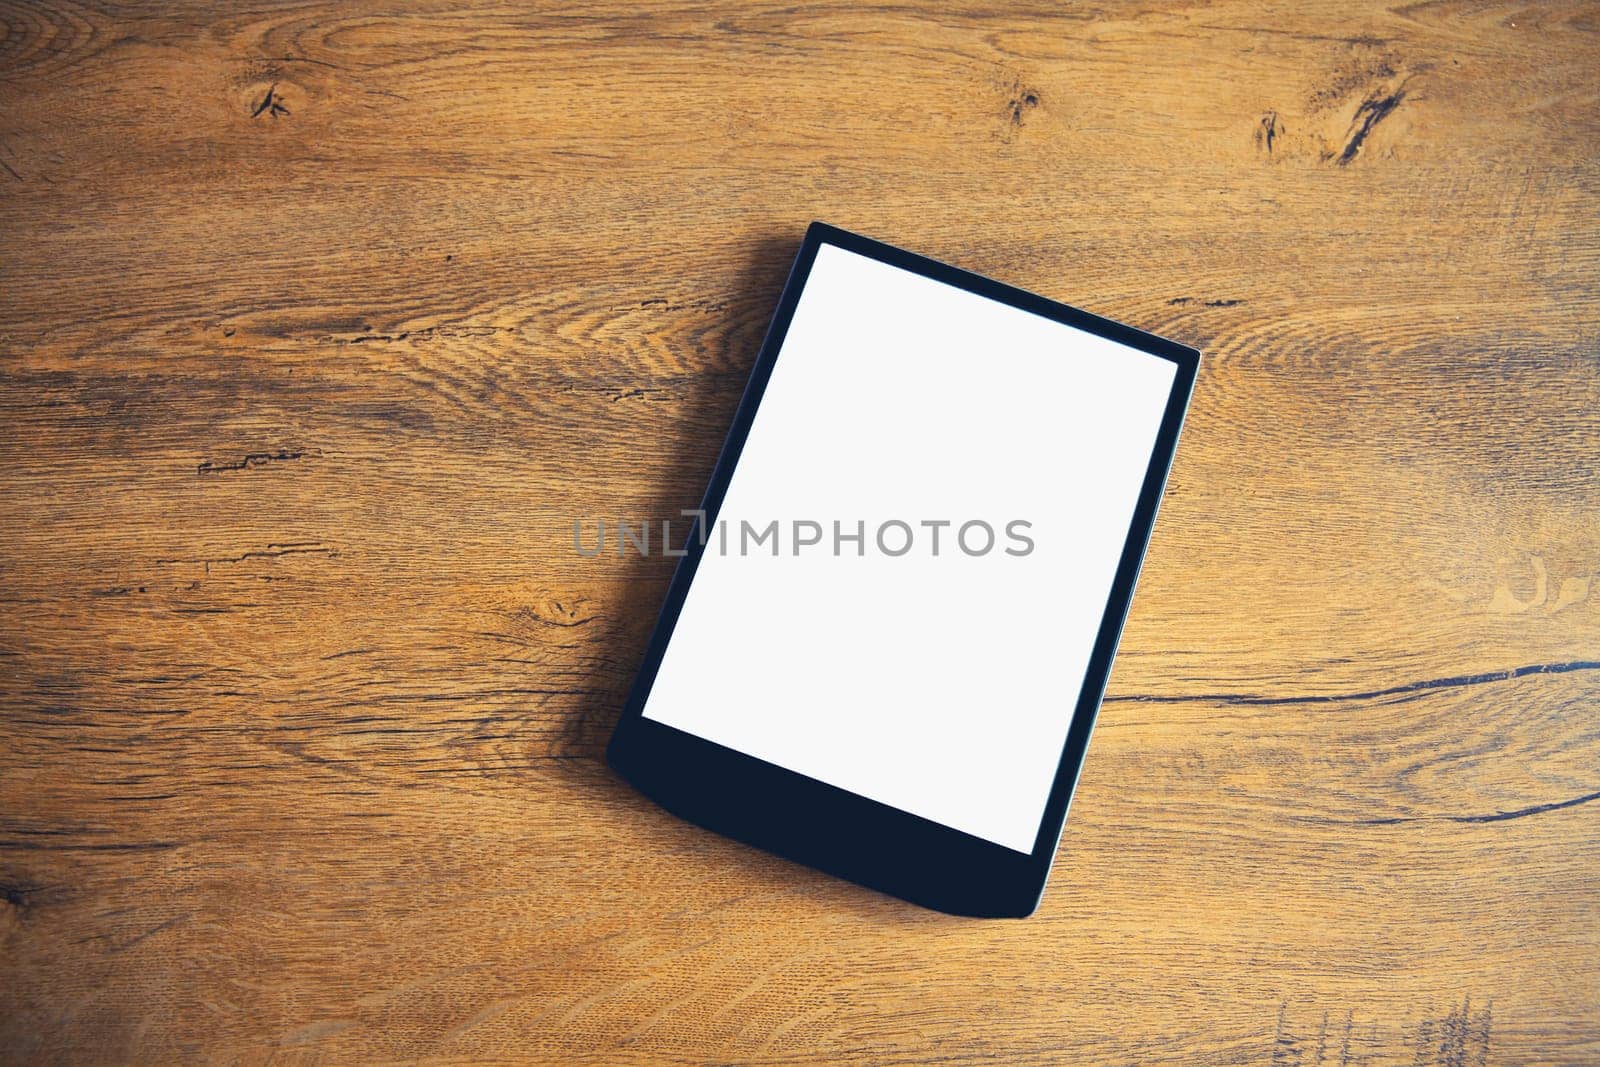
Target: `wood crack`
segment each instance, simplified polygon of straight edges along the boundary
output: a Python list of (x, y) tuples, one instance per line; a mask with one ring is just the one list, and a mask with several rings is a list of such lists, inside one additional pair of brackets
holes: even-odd
[(256, 452), (248, 453), (238, 462), (222, 463), (207, 461), (197, 464), (197, 473), (202, 475), (210, 473), (245, 470), (264, 465), (271, 462), (280, 462), (297, 460), (304, 457), (305, 452), (280, 450), (276, 452)]
[(1105, 697), (1103, 703), (1208, 703), (1251, 706), (1272, 706), (1358, 702), (1433, 690), (1507, 681), (1531, 675), (1568, 673), (1582, 671), (1600, 670), (1600, 661), (1571, 661), (1526, 665), (1499, 671), (1423, 680), (1385, 688), (1340, 694), (1273, 696), (1243, 693), (1176, 694), (1170, 695), (1140, 694)]
[(1356, 824), (1376, 826), (1435, 821), (1474, 824), (1502, 822), (1574, 807), (1600, 800), (1600, 790), (1564, 800), (1533, 805), (1522, 808), (1484, 814), (1457, 815), (1441, 814), (1390, 817), (1356, 820)]
[(389, 333), (370, 331), (347, 336), (331, 335), (320, 339), (327, 344), (354, 345), (373, 343), (424, 342), (436, 339), (485, 337), (514, 332), (512, 327), (496, 326), (438, 326)]
[(155, 560), (159, 564), (169, 565), (186, 564), (201, 564), (209, 566), (213, 564), (238, 563), (253, 559), (277, 558), (297, 554), (322, 554), (334, 557), (340, 555), (336, 549), (315, 543), (298, 543), (277, 543), (269, 544), (266, 549), (247, 551), (237, 556), (206, 558), (166, 558)]
[(1376, 125), (1391, 114), (1405, 98), (1405, 88), (1403, 84), (1387, 95), (1377, 94), (1370, 96), (1361, 103), (1352, 119), (1351, 128), (1345, 147), (1333, 158), (1336, 165), (1346, 166), (1355, 158), (1367, 138)]

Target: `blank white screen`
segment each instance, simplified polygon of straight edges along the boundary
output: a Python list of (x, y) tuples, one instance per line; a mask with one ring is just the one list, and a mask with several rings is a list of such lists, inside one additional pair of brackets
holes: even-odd
[[(1172, 362), (824, 243), (818, 253), (719, 514), (728, 536), (726, 553), (712, 534), (642, 714), (648, 718), (1017, 851), (1031, 853), (1176, 370)], [(972, 557), (954, 543), (958, 525), (984, 519), (998, 534), (993, 551)], [(913, 549), (899, 558), (879, 552), (874, 534), (889, 519), (913, 526)], [(779, 556), (766, 544), (744, 556), (738, 552), (741, 520), (760, 530), (775, 519), (782, 525)], [(795, 552), (790, 532), (795, 519), (821, 523), (824, 542)], [(1030, 521), (1031, 554), (1007, 555), (1006, 523)], [(833, 522), (849, 534), (865, 523), (864, 556), (849, 541), (834, 555)], [(935, 557), (924, 520), (948, 520)], [(886, 543), (898, 550), (905, 536), (896, 528)], [(973, 529), (968, 545), (982, 547), (981, 529)]]

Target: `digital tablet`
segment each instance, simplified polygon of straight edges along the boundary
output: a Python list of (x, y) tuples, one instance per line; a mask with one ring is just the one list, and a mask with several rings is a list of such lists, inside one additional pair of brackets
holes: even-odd
[(1199, 353), (1179, 344), (817, 222), (804, 238), (700, 509), (684, 520), (688, 538), (637, 679), (607, 751), (611, 767), (665, 809), (712, 830), (918, 904), (966, 916), (1026, 916), (1036, 909), (1053, 860), (1194, 382)]

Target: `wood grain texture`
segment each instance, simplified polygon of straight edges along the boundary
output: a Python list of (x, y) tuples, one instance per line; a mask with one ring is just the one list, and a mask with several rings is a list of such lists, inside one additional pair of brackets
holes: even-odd
[[(1600, 7), (1567, 3), (944, 5), (641, 4), (601, 11), (511, 4), (178, 3), (0, 3), (0, 1057), (11, 1062), (1109, 1063), (1359, 1065), (1600, 1062), (1600, 333)], [(611, 777), (599, 757), (666, 585), (670, 561), (574, 555), (574, 516), (669, 516), (697, 501), (805, 223), (815, 216), (1203, 347), (1208, 360), (1044, 908), (1026, 923), (969, 922), (923, 912), (738, 846), (667, 817)]]

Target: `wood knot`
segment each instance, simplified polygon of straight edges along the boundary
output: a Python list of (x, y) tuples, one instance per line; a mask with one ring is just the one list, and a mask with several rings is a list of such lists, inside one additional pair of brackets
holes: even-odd
[(1276, 111), (1268, 111), (1260, 120), (1255, 131), (1254, 138), (1257, 148), (1269, 155), (1273, 152), (1274, 145), (1284, 131)]
[(1040, 96), (1035, 90), (1019, 88), (1012, 96), (1009, 102), (1010, 123), (1014, 127), (1021, 127), (1026, 114), (1040, 105)]
[(290, 115), (291, 111), (279, 89), (278, 85), (274, 83), (267, 88), (263, 94), (256, 98), (251, 111), (250, 117), (255, 120), (264, 116), (275, 120), (282, 116)]

